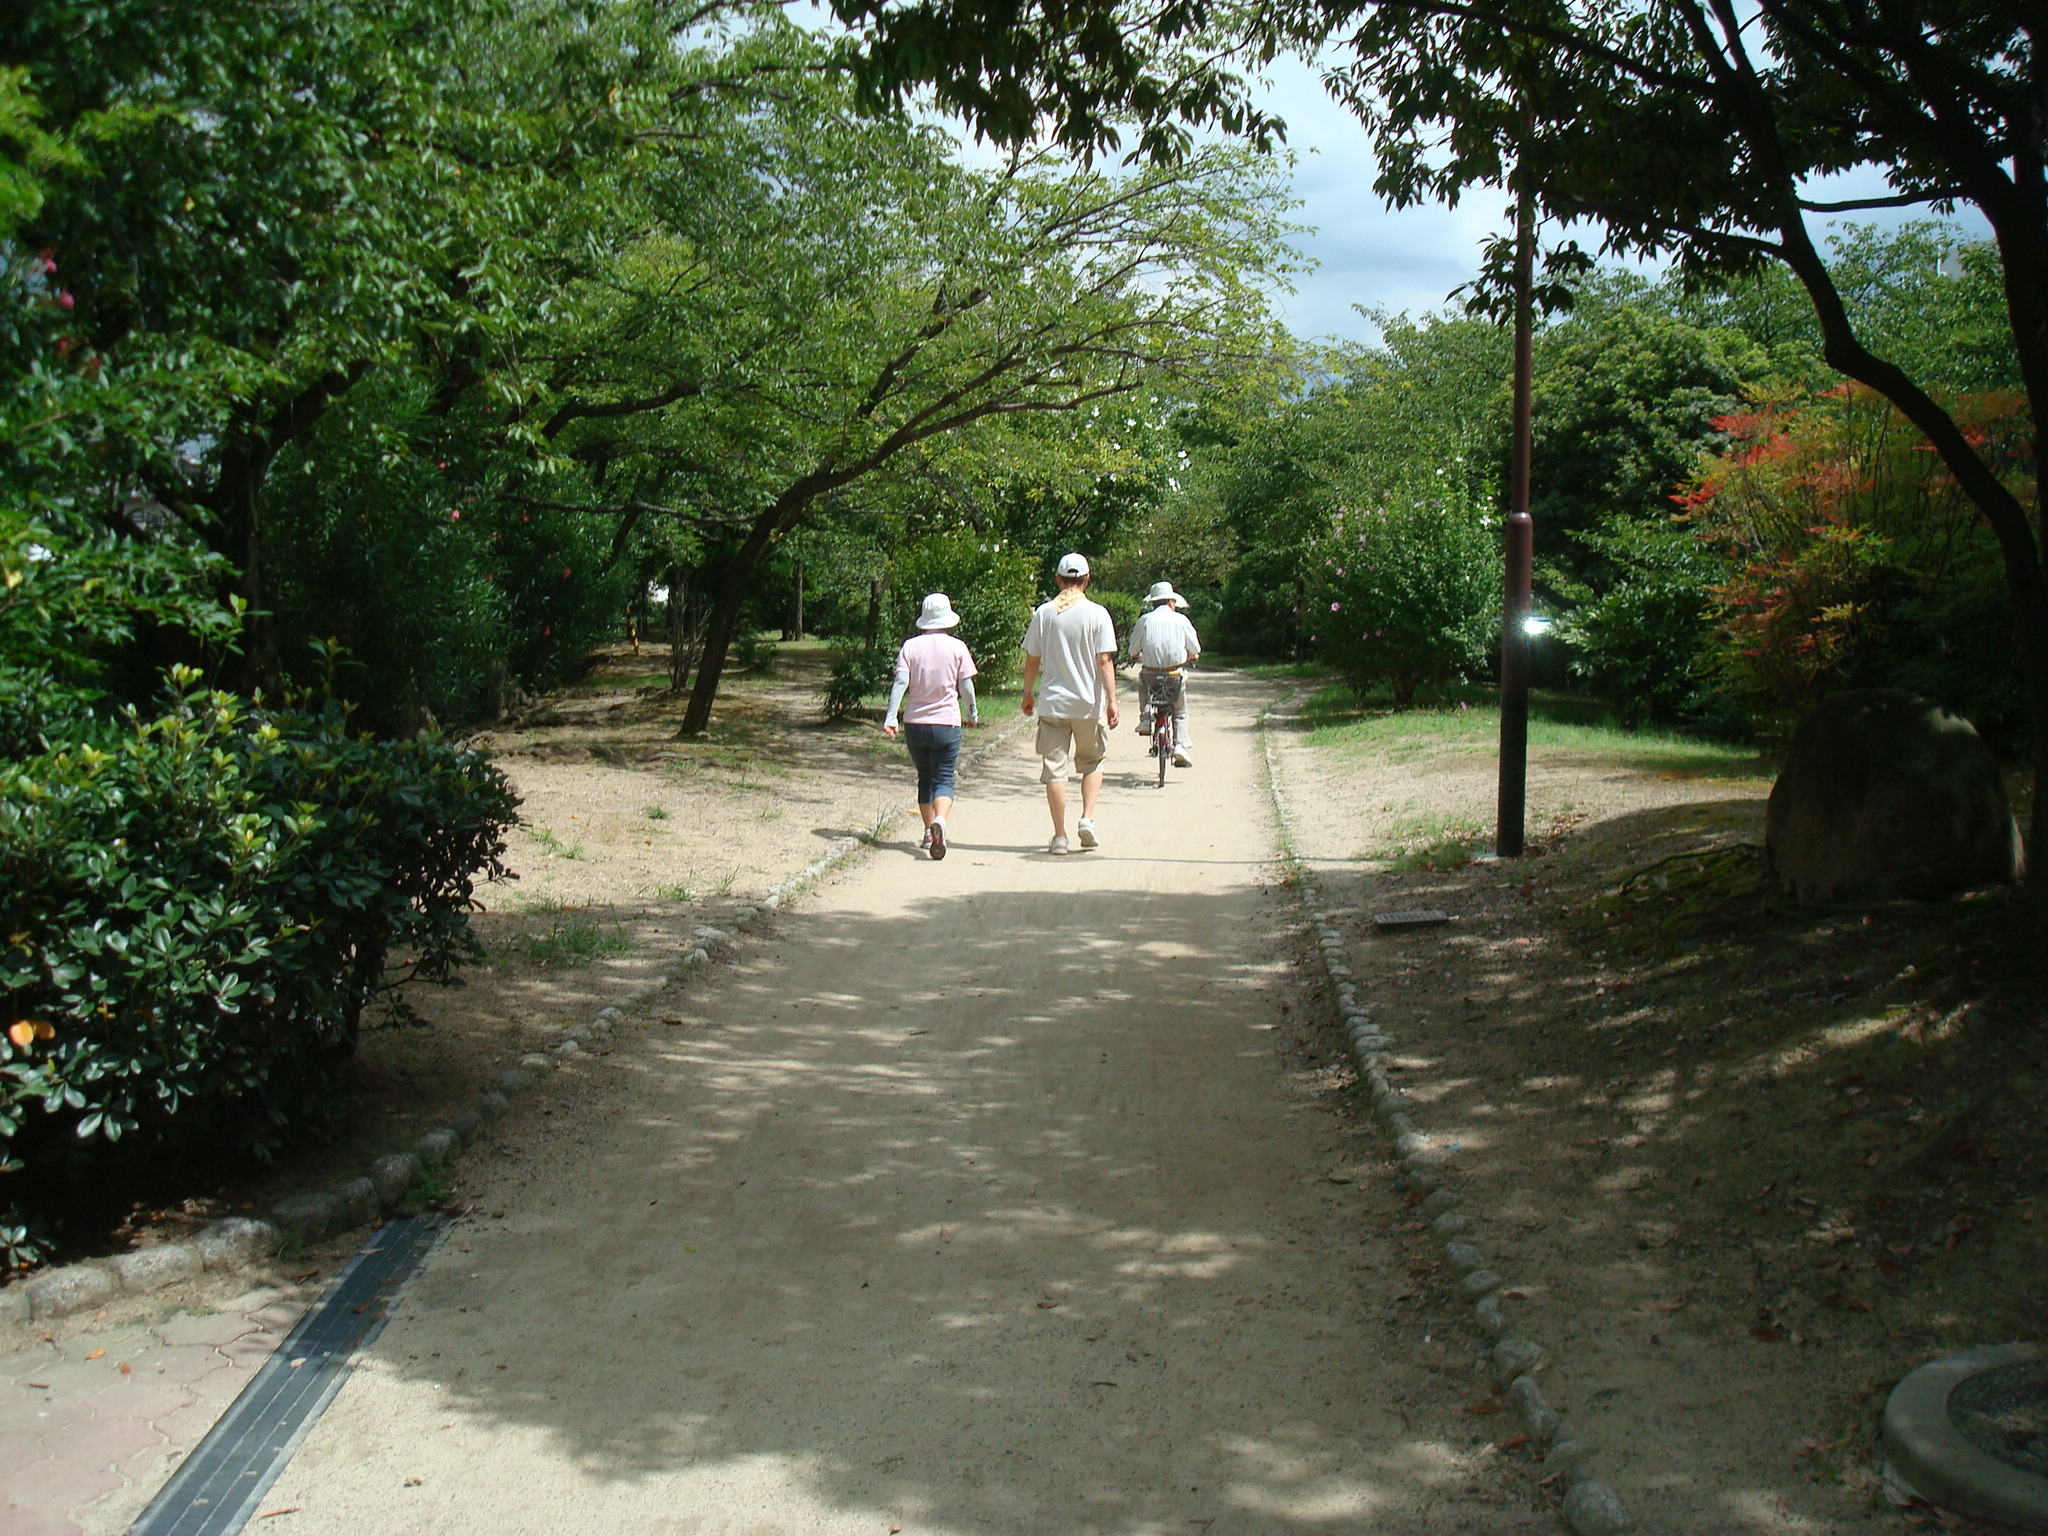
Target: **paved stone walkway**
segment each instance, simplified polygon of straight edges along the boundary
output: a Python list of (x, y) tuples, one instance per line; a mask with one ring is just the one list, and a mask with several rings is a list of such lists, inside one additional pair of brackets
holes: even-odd
[(0, 1532), (7, 1536), (110, 1536), (125, 1529), (296, 1323), (307, 1302), (278, 1289), (262, 1288), (210, 1303), (197, 1297), (167, 1297), (145, 1319), (71, 1318), (22, 1330), (21, 1348), (0, 1356)]

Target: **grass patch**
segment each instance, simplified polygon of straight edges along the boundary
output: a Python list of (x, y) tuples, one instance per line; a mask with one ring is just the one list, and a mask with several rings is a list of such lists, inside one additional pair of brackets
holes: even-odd
[(643, 814), (645, 818), (656, 821), (669, 819), (670, 814), (665, 807), (658, 805), (649, 805), (644, 809)]
[(586, 852), (580, 841), (566, 843), (549, 829), (537, 826), (530, 829), (531, 835), (546, 853), (567, 860), (581, 860)]
[(1394, 825), (1388, 850), (1378, 855), (1387, 859), (1387, 868), (1394, 873), (1441, 872), (1462, 868), (1471, 862), (1477, 850), (1489, 844), (1492, 829), (1468, 818), (1445, 815), (1414, 817)]
[(564, 968), (586, 965), (600, 958), (629, 952), (634, 945), (616, 929), (608, 930), (595, 921), (587, 918), (564, 915), (556, 919), (545, 932), (526, 936), (520, 943), (521, 954), (531, 962), (545, 967)]
[(1308, 660), (1294, 661), (1220, 655), (1205, 652), (1201, 668), (1233, 671), (1250, 677), (1268, 679), (1304, 679), (1327, 678), (1333, 676), (1331, 668), (1323, 663)]
[[(1474, 685), (1454, 685), (1439, 706), (1395, 712), (1389, 695), (1369, 696), (1362, 703), (1344, 684), (1333, 684), (1317, 691), (1301, 710), (1310, 746), (1343, 749), (1374, 749), (1393, 763), (1446, 754), (1490, 754), (1497, 749), (1499, 730), (1497, 695)], [(1771, 778), (1776, 768), (1751, 747), (1661, 730), (1628, 728), (1601, 703), (1577, 696), (1539, 692), (1532, 695), (1529, 740), (1532, 749), (1590, 757), (1643, 771), (1726, 778)]]
[(978, 717), (984, 725), (988, 725), (1017, 718), (1020, 713), (1020, 692), (1015, 689), (990, 690), (984, 691), (977, 689), (976, 701)]
[(655, 895), (662, 900), (686, 904), (696, 900), (696, 894), (691, 885), (680, 883), (656, 887)]

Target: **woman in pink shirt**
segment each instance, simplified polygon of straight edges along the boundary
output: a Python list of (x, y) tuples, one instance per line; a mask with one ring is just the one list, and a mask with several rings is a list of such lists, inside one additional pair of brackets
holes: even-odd
[(946, 857), (946, 819), (953, 801), (963, 724), (979, 725), (972, 678), (978, 670), (965, 644), (946, 632), (961, 621), (945, 593), (933, 593), (925, 597), (917, 626), (920, 633), (903, 643), (896, 662), (883, 730), (894, 739), (901, 710), (901, 731), (918, 774), (918, 806), (925, 828), (923, 845), (934, 860)]

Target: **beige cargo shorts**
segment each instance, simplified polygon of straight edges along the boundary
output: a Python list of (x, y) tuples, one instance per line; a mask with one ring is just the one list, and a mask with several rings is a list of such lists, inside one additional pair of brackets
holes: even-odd
[(1040, 716), (1037, 723), (1036, 749), (1041, 761), (1040, 782), (1047, 784), (1065, 781), (1072, 772), (1084, 777), (1100, 771), (1108, 750), (1108, 730), (1099, 718), (1073, 719)]

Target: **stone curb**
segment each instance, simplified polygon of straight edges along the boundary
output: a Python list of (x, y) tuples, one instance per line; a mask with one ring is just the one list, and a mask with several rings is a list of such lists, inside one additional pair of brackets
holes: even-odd
[(1410, 1189), (1421, 1196), (1420, 1209), (1483, 1335), (1491, 1341), (1485, 1356), (1496, 1372), (1530, 1442), (1545, 1451), (1545, 1464), (1568, 1482), (1561, 1512), (1575, 1536), (1620, 1536), (1637, 1528), (1616, 1492), (1591, 1477), (1594, 1446), (1565, 1438), (1561, 1415), (1546, 1403), (1537, 1378), (1550, 1359), (1541, 1345), (1513, 1331), (1501, 1301), (1504, 1284), (1470, 1234), (1471, 1222), (1451, 1181), (1447, 1156), (1412, 1119), (1414, 1105), (1385, 1069), (1391, 1038), (1361, 998), (1346, 960), (1345, 940), (1329, 919), (1311, 871), (1298, 854), (1270, 723), (1274, 712), (1292, 705), (1301, 690), (1295, 689), (1261, 711), (1258, 726), (1278, 828), (1281, 861), (1310, 920), (1338, 1010), (1372, 1102), (1374, 1115), (1387, 1133)]
[[(206, 1272), (242, 1269), (277, 1255), (286, 1246), (326, 1238), (373, 1222), (400, 1203), (427, 1171), (441, 1169), (512, 1107), (510, 1097), (529, 1089), (535, 1076), (576, 1058), (590, 1041), (608, 1037), (626, 1009), (637, 1006), (733, 943), (735, 934), (705, 924), (693, 930), (694, 945), (650, 979), (600, 1008), (587, 1025), (565, 1025), (551, 1049), (527, 1053), (467, 1110), (417, 1138), (410, 1147), (377, 1157), (363, 1176), (276, 1201), (264, 1218), (231, 1217), (212, 1223), (188, 1239), (49, 1270), (0, 1289), (0, 1324), (39, 1321), (99, 1307), (117, 1295), (155, 1291)], [(824, 856), (773, 889), (759, 908), (737, 908), (736, 926), (747, 927), (765, 911), (782, 907), (863, 849), (874, 845), (906, 808), (894, 798), (864, 833), (835, 841)], [(967, 756), (966, 765), (974, 765), (1015, 738), (1026, 721), (1021, 718)]]

